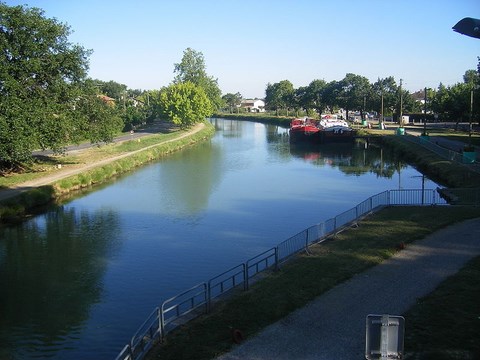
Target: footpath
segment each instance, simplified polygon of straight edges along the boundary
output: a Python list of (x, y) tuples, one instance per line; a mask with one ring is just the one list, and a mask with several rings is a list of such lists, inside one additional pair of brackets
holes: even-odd
[[(325, 359), (346, 360), (365, 359), (366, 316), (370, 314), (378, 314), (401, 315), (416, 303), (417, 299), (429, 294), (444, 280), (457, 272), (471, 259), (480, 255), (480, 217), (456, 224), (436, 232), (410, 245), (385, 262), (335, 287), (306, 306), (294, 312), (280, 321), (266, 328), (256, 336), (237, 346), (230, 352), (217, 358), (217, 360), (288, 360)], [(404, 350), (408, 353), (408, 343)]]
[[(62, 179), (78, 174), (97, 167), (105, 165), (112, 162), (146, 150), (157, 146), (160, 144), (155, 144), (144, 148), (126, 153), (109, 157), (102, 160), (85, 164), (81, 164), (69, 167), (63, 167), (54, 172), (36, 179), (19, 184), (14, 187), (4, 189), (0, 189), (0, 201), (13, 197), (24, 191), (37, 187), (51, 184)], [(188, 132), (169, 140), (162, 142), (167, 143), (175, 141), (191, 135), (201, 130), (205, 127), (205, 123), (199, 123)], [(135, 136), (125, 136), (115, 139), (117, 143), (137, 138), (158, 132), (157, 129), (152, 129), (155, 130), (142, 133), (135, 134)], [(80, 151), (86, 147), (83, 146), (69, 148), (69, 152)]]

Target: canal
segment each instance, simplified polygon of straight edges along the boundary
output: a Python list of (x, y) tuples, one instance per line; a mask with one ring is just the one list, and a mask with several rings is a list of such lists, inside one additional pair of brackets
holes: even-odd
[(420, 188), (433, 188), (437, 185), (387, 151), (375, 146), (366, 147), (364, 143), (327, 145), (314, 149), (291, 149), (288, 140), (288, 130), (277, 126), (212, 118), (217, 131), (211, 140), (174, 154), (103, 186), (90, 190), (16, 226), (0, 227), (0, 359), (12, 360), (41, 358), (60, 359), (113, 359), (153, 309), (166, 299), (245, 261), (310, 226), (328, 219), (353, 207), (370, 196), (386, 190)]

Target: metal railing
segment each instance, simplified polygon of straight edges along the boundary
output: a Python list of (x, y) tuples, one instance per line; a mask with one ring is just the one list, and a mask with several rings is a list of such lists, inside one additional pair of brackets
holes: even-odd
[(269, 269), (276, 269), (284, 262), (294, 255), (302, 251), (308, 251), (309, 246), (323, 241), (355, 223), (361, 218), (386, 206), (397, 205), (447, 205), (447, 201), (439, 195), (437, 190), (429, 189), (418, 189), (411, 190), (404, 189), (385, 191), (375, 195), (358, 204), (357, 206), (321, 223), (314, 225), (282, 242), (275, 247), (267, 250), (243, 263), (232, 268), (214, 277), (207, 282), (201, 283), (163, 302), (160, 307), (155, 309), (116, 358), (116, 360), (141, 360), (157, 340), (161, 341), (165, 338), (166, 334), (178, 326), (201, 314), (209, 312), (212, 306), (212, 301), (236, 289), (248, 290), (250, 284), (257, 275)]

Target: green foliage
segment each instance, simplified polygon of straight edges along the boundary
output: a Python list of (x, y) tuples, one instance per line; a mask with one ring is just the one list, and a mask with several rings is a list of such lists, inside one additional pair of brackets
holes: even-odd
[(222, 100), (225, 104), (227, 106), (230, 108), (230, 112), (233, 112), (233, 109), (236, 108), (238, 109), (238, 107), (241, 103), (242, 99), (242, 95), (238, 92), (236, 94), (228, 93), (222, 96)]
[(118, 101), (120, 101), (127, 91), (127, 86), (113, 81), (104, 82), (100, 80), (95, 80), (96, 86), (97, 86), (100, 93), (108, 96)]
[(81, 90), (82, 94), (75, 101), (75, 110), (70, 114), (74, 122), (76, 131), (73, 131), (69, 140), (72, 142), (78, 142), (86, 138), (93, 143), (106, 142), (110, 142), (117, 133), (122, 130), (124, 124), (116, 105), (110, 102), (106, 102), (102, 97), (96, 94), (96, 90), (94, 84), (87, 80), (83, 85)]
[(169, 120), (183, 128), (191, 126), (198, 122), (202, 122), (207, 116), (211, 115), (213, 111), (212, 106), (207, 96), (202, 88), (190, 82), (185, 82), (171, 85), (160, 92), (159, 103), (162, 110), (162, 114)]
[(266, 96), (265, 100), (268, 108), (278, 111), (279, 109), (293, 107), (294, 92), (293, 84), (287, 80), (283, 80), (278, 83), (271, 84), (267, 84), (266, 92)]
[(176, 75), (174, 80), (174, 84), (190, 82), (203, 89), (211, 104), (213, 110), (217, 110), (223, 106), (223, 101), (221, 97), (221, 91), (218, 85), (218, 80), (207, 75), (204, 57), (202, 53), (189, 48), (187, 48), (184, 52), (181, 62), (174, 64), (174, 71)]
[(46, 19), (42, 10), (20, 6), (10, 7), (0, 2), (0, 43), (2, 47), (0, 54), (0, 150), (1, 166), (10, 166), (29, 159), (33, 150), (39, 148), (49, 148), (58, 151), (69, 141), (76, 128), (71, 115), (75, 108), (74, 101), (80, 95), (79, 86), (86, 75), (89, 52), (80, 46), (69, 43), (67, 37), (70, 33), (70, 28), (54, 19)]

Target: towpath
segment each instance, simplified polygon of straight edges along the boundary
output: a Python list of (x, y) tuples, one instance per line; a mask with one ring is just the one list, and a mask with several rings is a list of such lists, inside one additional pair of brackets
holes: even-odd
[(230, 352), (217, 358), (217, 360), (305, 360), (309, 359), (322, 360), (346, 360), (365, 359), (366, 316), (370, 314), (380, 314), (401, 315), (416, 303), (417, 299), (426, 295), (435, 289), (443, 280), (457, 272), (467, 261), (480, 254), (480, 219), (473, 219), (442, 229), (411, 245), (387, 261), (337, 286), (303, 308), (299, 309), (282, 320), (266, 328), (256, 336), (236, 347)]
[[(138, 150), (114, 156), (112, 156), (102, 160), (85, 164), (77, 164), (68, 168), (64, 167), (39, 178), (16, 185), (15, 187), (0, 189), (0, 201), (13, 197), (24, 191), (37, 187), (51, 184), (67, 177), (78, 174), (99, 166), (102, 166), (109, 163), (159, 145), (158, 143)], [(203, 129), (205, 125), (204, 123), (199, 123), (188, 131), (179, 136), (164, 142), (163, 143), (173, 142), (191, 135)], [(115, 139), (115, 142), (121, 142), (148, 135), (160, 131), (151, 131), (140, 132), (130, 135), (120, 137)], [(71, 147), (66, 151), (81, 151), (88, 147), (84, 146), (77, 147)]]

